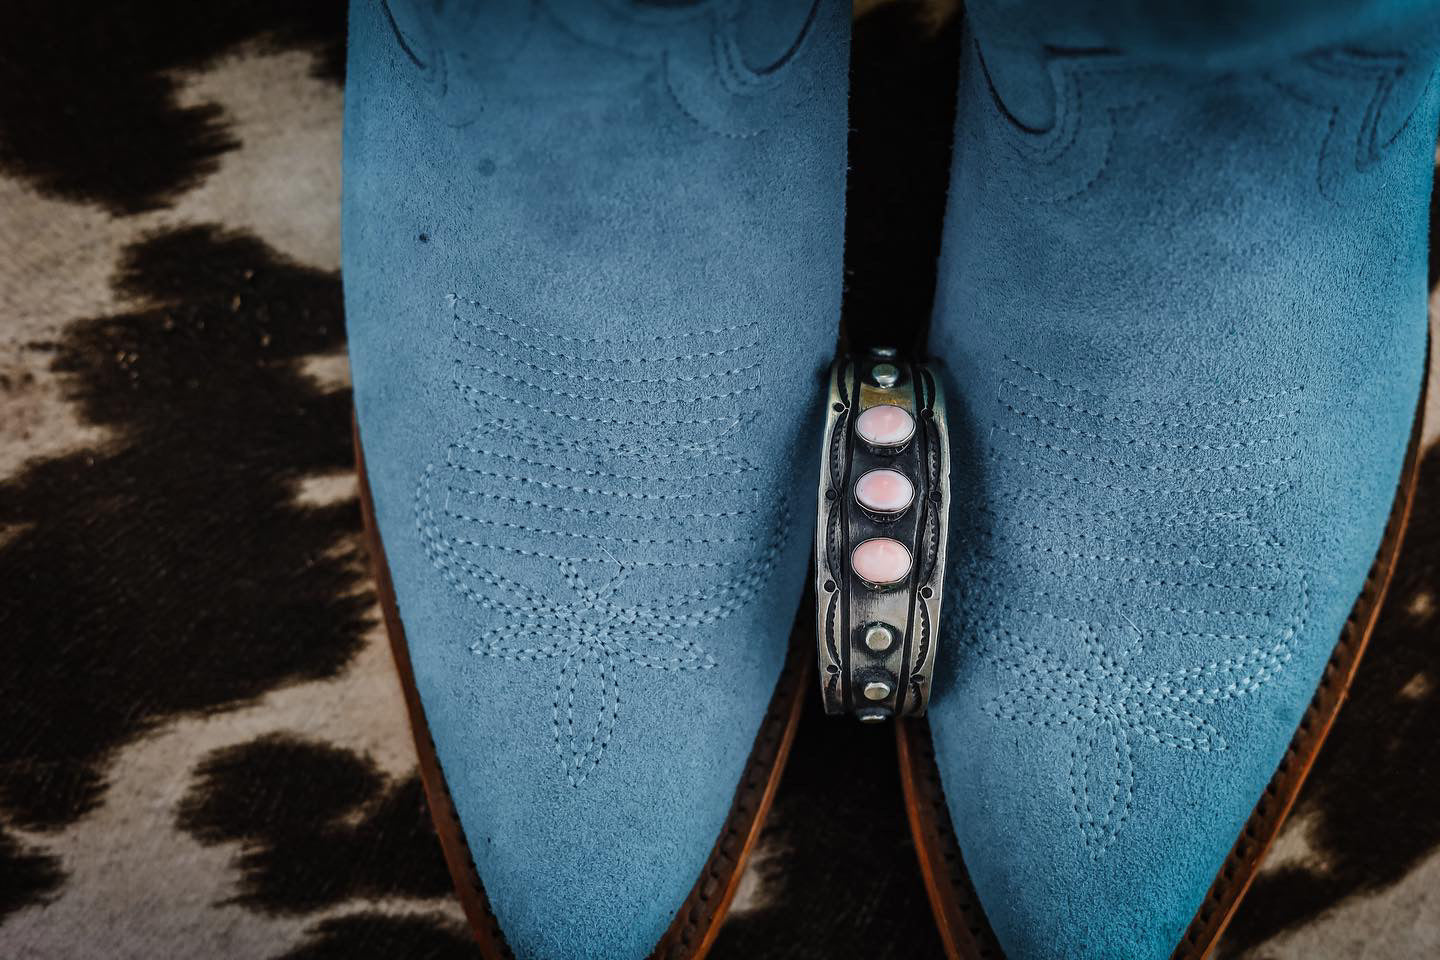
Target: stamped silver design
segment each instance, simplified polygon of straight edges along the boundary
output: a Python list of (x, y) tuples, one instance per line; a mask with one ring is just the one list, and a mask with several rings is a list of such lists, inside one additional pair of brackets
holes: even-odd
[(949, 503), (949, 457), (944, 404), (936, 375), (922, 364), (908, 361), (883, 346), (862, 355), (840, 358), (832, 368), (820, 477), (816, 543), (817, 648), (823, 701), (828, 714), (852, 713), (863, 722), (879, 722), (891, 717), (924, 715), (928, 702), (935, 655), (944, 574)]

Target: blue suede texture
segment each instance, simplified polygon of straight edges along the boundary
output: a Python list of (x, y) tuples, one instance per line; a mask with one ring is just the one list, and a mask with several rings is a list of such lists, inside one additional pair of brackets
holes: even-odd
[(938, 761), (965, 862), (1007, 957), (1150, 960), (1169, 957), (1289, 744), (1375, 557), (1392, 504), (1416, 409), (1425, 349), (1427, 216), (1440, 100), (1435, 23), (1415, 21), (1316, 51), (1223, 71), (1175, 65), (1153, 54), (1085, 48), (1105, 33), (1028, 39), (978, 2), (963, 63), (952, 179), (931, 344), (949, 384), (955, 486), (945, 636), (930, 714)]
[(520, 958), (639, 957), (651, 950), (696, 880), (723, 823), (781, 666), (806, 571), (823, 373), (833, 352), (840, 307), (849, 8), (840, 2), (718, 0), (681, 6), (594, 0), (430, 4), (355, 2), (351, 14), (345, 125), (344, 281), (356, 407), (378, 520), (431, 733), (482, 880), (507, 940)]

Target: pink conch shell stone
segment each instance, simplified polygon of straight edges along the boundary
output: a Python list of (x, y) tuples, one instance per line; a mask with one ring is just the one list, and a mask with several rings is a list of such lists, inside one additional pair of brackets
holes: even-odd
[(856, 481), (855, 496), (861, 506), (878, 513), (889, 514), (902, 512), (911, 504), (914, 494), (913, 484), (905, 475), (893, 469), (883, 468), (868, 471)]
[(856, 420), (856, 430), (860, 437), (869, 444), (885, 447), (898, 446), (908, 441), (914, 431), (914, 420), (908, 411), (898, 406), (886, 404), (871, 407), (863, 411)]
[(910, 554), (906, 547), (898, 541), (890, 538), (874, 538), (862, 542), (852, 551), (851, 564), (854, 573), (869, 583), (884, 585), (891, 584), (904, 579), (909, 571), (912, 563)]

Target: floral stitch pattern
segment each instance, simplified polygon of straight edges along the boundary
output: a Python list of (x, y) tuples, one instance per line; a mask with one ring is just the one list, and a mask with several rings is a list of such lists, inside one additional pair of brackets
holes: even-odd
[[(1007, 357), (1011, 375), (1002, 379), (991, 436), (1002, 443), (990, 459), (1024, 464), (1031, 475), (1049, 479), (1033, 488), (998, 496), (1018, 509), (997, 510), (981, 505), (964, 516), (971, 528), (950, 579), (962, 613), (949, 621), (954, 639), (1009, 679), (980, 708), (996, 720), (1052, 730), (1068, 737), (1066, 775), (1076, 831), (1094, 859), (1114, 845), (1132, 814), (1137, 788), (1137, 752), (1153, 747), (1203, 754), (1223, 752), (1229, 746), (1213, 722), (1232, 700), (1257, 693), (1281, 673), (1292, 658), (1310, 612), (1309, 581), (1264, 521), (1275, 498), (1291, 488), (1286, 469), (1296, 456), (1298, 432), (1290, 426), (1300, 388), (1278, 390), (1254, 397), (1159, 404), (1098, 394)], [(1166, 641), (1213, 644), (1225, 654), (1207, 662), (1166, 663)], [(1160, 424), (1162, 433), (1138, 445), (1132, 436), (1104, 424), (1124, 421)], [(1082, 454), (1059, 441), (1082, 434), (1117, 452), (1117, 457)], [(1191, 419), (1203, 408), (1213, 409), (1218, 427), (1196, 445)], [(1172, 474), (1168, 485), (1135, 486), (1126, 482), (1136, 469)], [(1219, 472), (1258, 481), (1211, 487), (1187, 482)], [(1031, 462), (1002, 451), (1018, 444), (1045, 462)], [(1073, 502), (1066, 491), (1074, 484), (1086, 491)], [(1192, 462), (1197, 449), (1213, 457), (1209, 462)], [(1124, 509), (1103, 510), (1112, 495)], [(1253, 458), (1256, 449), (1276, 452), (1274, 457)], [(1113, 415), (1115, 409), (1133, 410), (1143, 416)], [(1009, 593), (1004, 601), (996, 595), (1002, 582)]]
[[(1279, 632), (1273, 643), (1236, 658), (1141, 676), (1128, 665), (1135, 646), (1121, 643), (1113, 651), (1101, 640), (1102, 624), (1090, 622), (1078, 625), (1084, 657), (1078, 664), (1022, 635), (997, 630), (986, 656), (1013, 676), (1016, 685), (985, 703), (983, 709), (998, 719), (1071, 731), (1074, 738), (1068, 770), (1076, 823), (1092, 856), (1098, 858), (1116, 839), (1131, 812), (1135, 779), (1133, 745), (1137, 737), (1171, 749), (1217, 752), (1227, 749), (1226, 740), (1196, 708), (1214, 705), (1258, 690), (1290, 661), (1304, 614)], [(1062, 620), (1048, 613), (1011, 607), (1010, 612)], [(1233, 634), (1220, 639), (1248, 639), (1249, 635)]]
[[(578, 789), (596, 772), (612, 743), (629, 685), (646, 676), (713, 670), (719, 663), (703, 643), (704, 633), (750, 604), (766, 586), (789, 528), (789, 510), (768, 498), (757, 467), (731, 449), (733, 429), (748, 419), (758, 391), (758, 363), (743, 360), (759, 343), (751, 324), (695, 330), (685, 334), (624, 340), (566, 336), (534, 326), (480, 302), (451, 296), (456, 389), (473, 404), (480, 423), (448, 444), (443, 458), (427, 466), (416, 489), (416, 529), (432, 565), (452, 589), (482, 612), (468, 648), (477, 655), (517, 670), (542, 670), (549, 694), (535, 699), (548, 711), (555, 753), (567, 783)], [(704, 374), (718, 357), (735, 376), (718, 384)], [(472, 377), (496, 386), (478, 403)], [(493, 368), (500, 361), (511, 371), (498, 385)], [(596, 418), (583, 412), (604, 410), (617, 415)], [(584, 394), (568, 388), (578, 381), (587, 385)]]

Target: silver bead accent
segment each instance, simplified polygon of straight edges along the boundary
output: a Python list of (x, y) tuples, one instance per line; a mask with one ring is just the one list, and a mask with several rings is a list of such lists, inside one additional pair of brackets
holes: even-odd
[(857, 715), (858, 720), (863, 723), (870, 724), (879, 723), (885, 721), (889, 716), (888, 711), (878, 710), (861, 711)]
[(892, 689), (889, 683), (881, 681), (872, 681), (865, 684), (862, 691), (866, 699), (873, 701), (882, 701), (890, 696)]
[(878, 386), (886, 388), (895, 386), (899, 382), (900, 372), (895, 365), (888, 363), (878, 363), (871, 368), (871, 378)]
[(880, 653), (889, 649), (893, 641), (893, 634), (889, 627), (879, 624), (873, 624), (867, 628), (864, 634), (864, 641), (867, 647), (873, 652)]
[(885, 358), (893, 358), (898, 355), (896, 348), (888, 346), (877, 346), (872, 348), (870, 352), (873, 356)]

